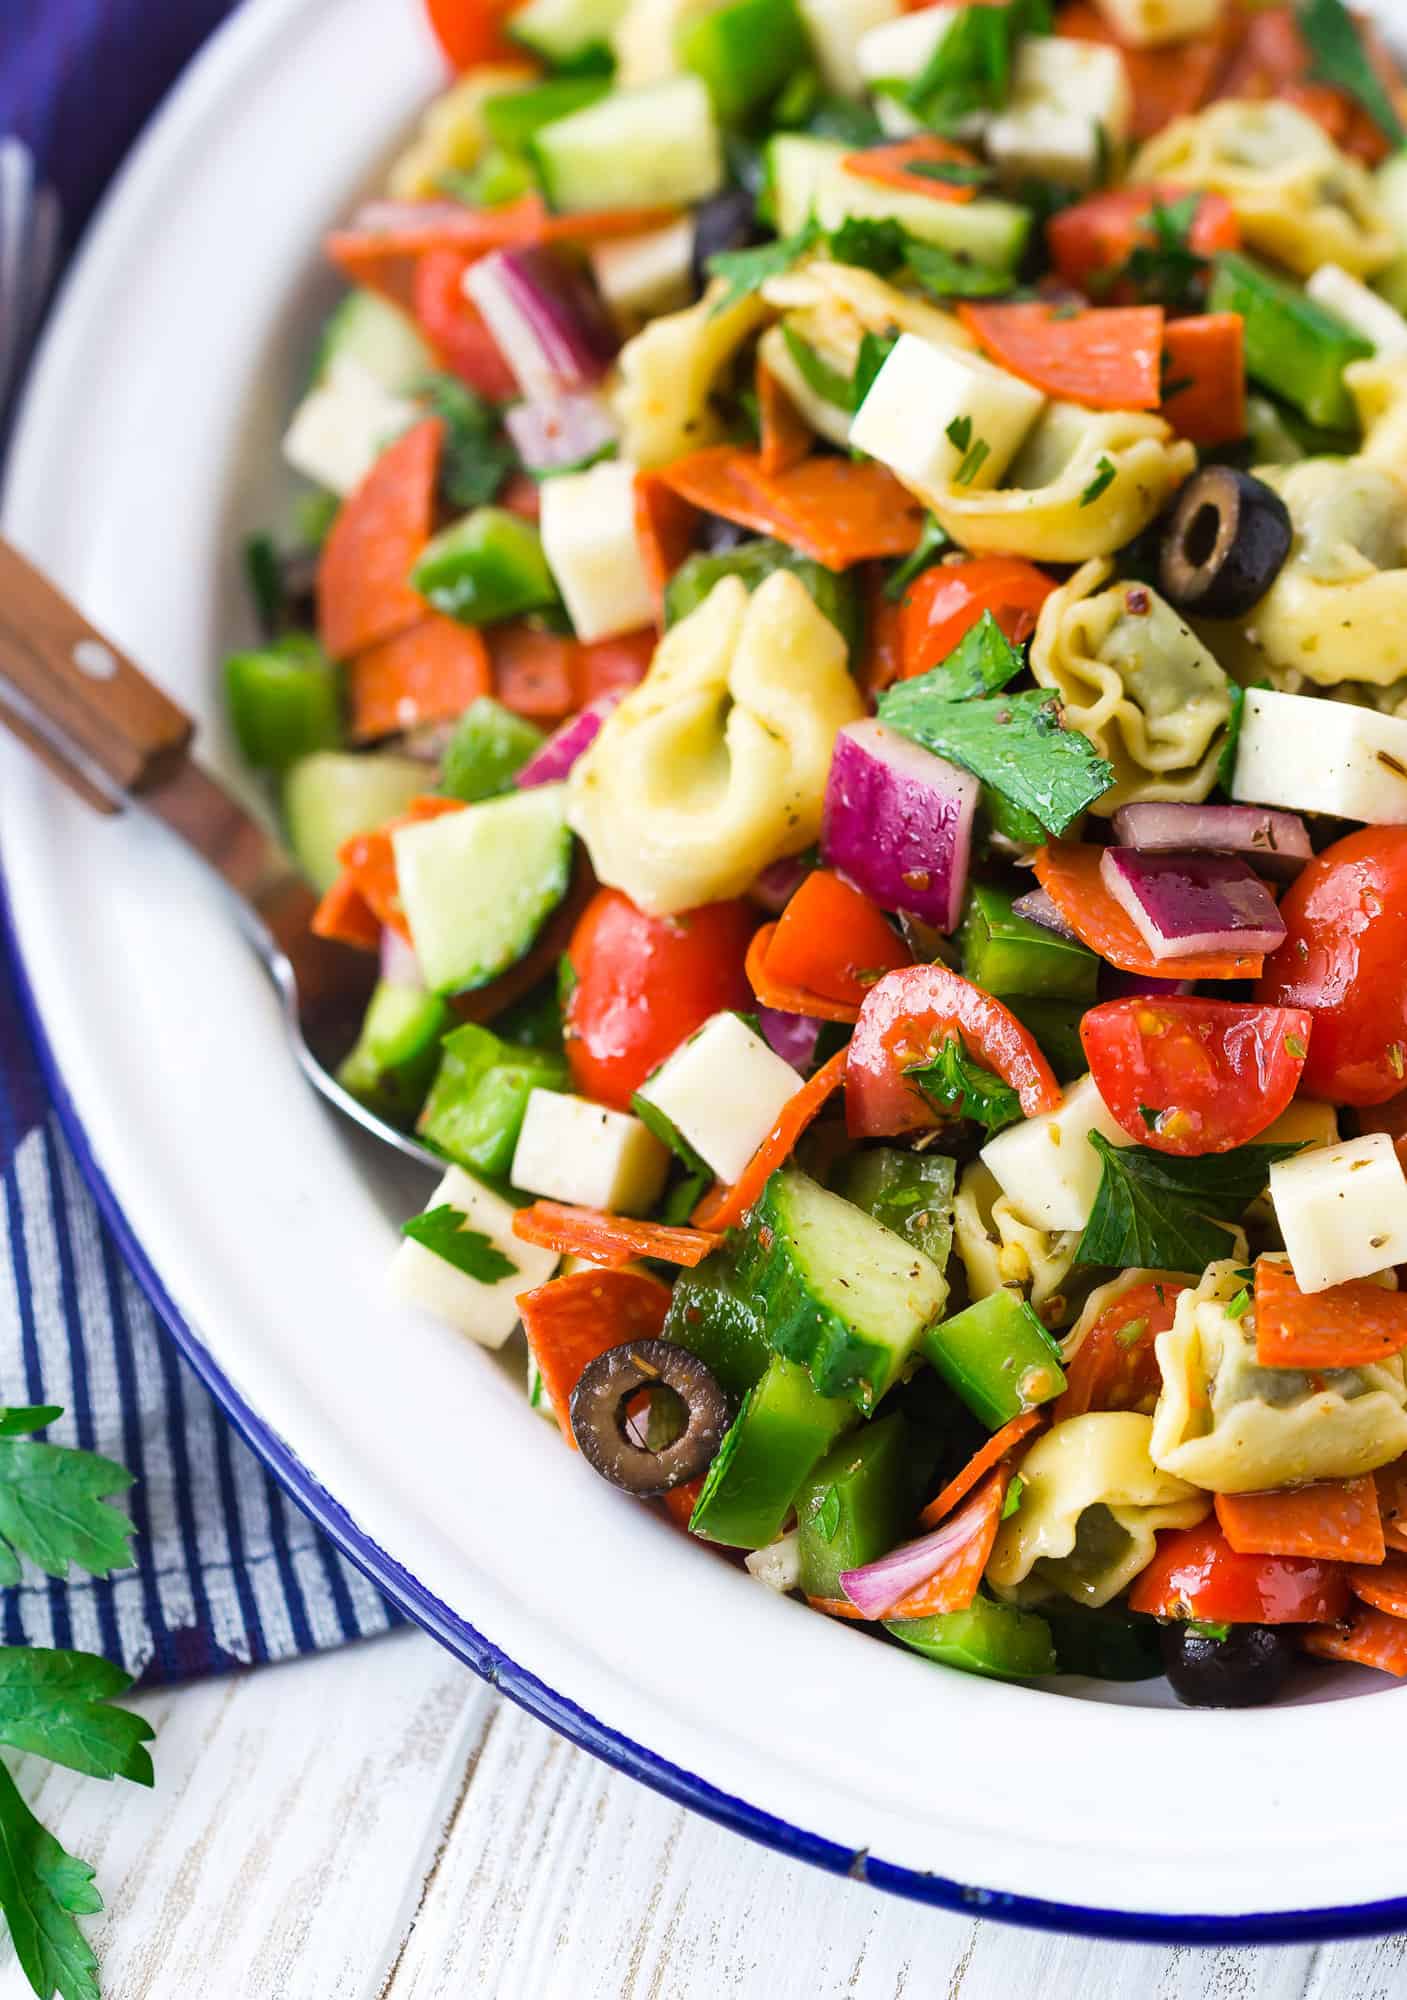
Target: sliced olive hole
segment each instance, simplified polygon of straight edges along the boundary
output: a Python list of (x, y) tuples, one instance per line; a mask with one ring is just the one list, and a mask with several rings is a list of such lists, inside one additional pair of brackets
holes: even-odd
[(635, 1448), (655, 1453), (665, 1450), (682, 1435), (688, 1424), (688, 1407), (681, 1395), (666, 1383), (641, 1384), (624, 1399), (617, 1414), (623, 1438)]
[(1187, 528), (1184, 540), (1185, 559), (1194, 567), (1199, 567), (1211, 557), (1216, 546), (1221, 523), (1221, 510), (1210, 502), (1198, 508)]

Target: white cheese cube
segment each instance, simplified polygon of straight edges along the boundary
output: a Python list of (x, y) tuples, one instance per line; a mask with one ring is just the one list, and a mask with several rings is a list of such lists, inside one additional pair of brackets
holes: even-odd
[(784, 1596), (800, 1588), (800, 1574), (799, 1533), (794, 1529), (773, 1542), (746, 1555), (744, 1559), (745, 1567), (753, 1577)]
[(1407, 319), (1389, 302), (1337, 264), (1327, 262), (1314, 271), (1304, 287), (1308, 296), (1372, 343), (1378, 355), (1393, 358), (1407, 354)]
[(900, 0), (799, 0), (800, 11), (822, 76), (829, 89), (846, 97), (857, 97), (863, 94), (865, 82), (857, 54), (861, 39), (901, 16)]
[(634, 506), (634, 467), (619, 460), (603, 462), (579, 473), (559, 475), (542, 483), (540, 528), (543, 552), (560, 590), (578, 639), (588, 643), (637, 629), (654, 621), (656, 609), (636, 538)]
[(662, 1193), (670, 1164), (669, 1151), (636, 1117), (566, 1094), (535, 1087), (530, 1093), (510, 1173), (511, 1184), (522, 1190), (559, 1201), (621, 1213), (638, 1213), (651, 1207)]
[(1014, 61), (1012, 90), (1005, 109), (990, 119), (985, 134), (986, 153), (1002, 173), (1010, 179), (1046, 179), (1067, 187), (1092, 186), (1110, 147), (1126, 139), (1131, 125), (1132, 103), (1125, 65), (1116, 48), (1055, 36), (1029, 37), (1018, 44)]
[(951, 29), (961, 9), (955, 6), (933, 5), (912, 13), (902, 13), (860, 35), (855, 48), (855, 64), (863, 84), (871, 87), (883, 81), (911, 81), (923, 71), (935, 51)]
[(1101, 1177), (1103, 1163), (1087, 1137), (1094, 1131), (1119, 1148), (1133, 1143), (1114, 1119), (1099, 1094), (1092, 1077), (1086, 1076), (1067, 1088), (1060, 1109), (1007, 1128), (982, 1148), (980, 1155), (1021, 1217), (1031, 1224), (1053, 1230), (1082, 1230), (1090, 1218)]
[(645, 317), (687, 306), (692, 298), (691, 263), (694, 239), (694, 219), (687, 215), (661, 228), (603, 241), (593, 246), (588, 254), (599, 291), (617, 320), (632, 326)]
[(1041, 392), (969, 351), (941, 347), (914, 334), (903, 333), (881, 368), (850, 426), (850, 443), (890, 468), (903, 483), (928, 503), (966, 467), (970, 476), (963, 482), (975, 489), (994, 485), (1012, 461), (1045, 406)]
[[(1096, 0), (1096, 4), (1120, 43), (1133, 47), (1161, 46), (1203, 33), (1214, 25), (1220, 12), (1221, 0)], [(1177, 51), (1170, 51), (1169, 60), (1177, 60)]]
[(490, 1282), (478, 1279), (443, 1256), (407, 1236), (400, 1245), (391, 1265), (391, 1281), (399, 1297), (440, 1319), (487, 1348), (500, 1348), (518, 1324), (517, 1296), (550, 1280), (559, 1261), (556, 1252), (521, 1241), (513, 1232), (514, 1207), (457, 1166), (449, 1169), (427, 1204), (426, 1214), (440, 1208), (452, 1208), (463, 1218), (459, 1230), (476, 1232), (488, 1240), (488, 1246), (513, 1264), (512, 1272)]
[(1270, 1168), (1270, 1194), (1297, 1284), (1302, 1292), (1313, 1293), (1350, 1280), (1366, 1278), (1407, 1259), (1407, 1178), (1390, 1136), (1377, 1132), (1290, 1157)]
[(335, 355), (318, 384), (306, 395), (296, 411), (282, 442), (284, 459), (295, 471), (343, 498), (358, 485), (385, 448), (415, 420), (416, 405), (387, 391), (377, 377), (352, 355)]
[(1247, 690), (1231, 794), (1234, 800), (1330, 815), (1376, 824), (1407, 824), (1407, 720), (1348, 704), (1254, 688)]
[(771, 1130), (784, 1104), (802, 1085), (803, 1078), (735, 1014), (726, 1012), (714, 1016), (694, 1035), (680, 1046), (641, 1088), (639, 1095), (661, 1113), (724, 1183), (734, 1183)]

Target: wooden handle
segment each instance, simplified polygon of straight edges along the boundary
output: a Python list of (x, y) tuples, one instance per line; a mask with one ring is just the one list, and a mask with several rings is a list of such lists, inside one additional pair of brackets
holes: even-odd
[[(118, 791), (137, 797), (171, 777), (184, 760), (192, 735), (192, 720), (166, 696), (52, 584), (7, 541), (0, 536), (0, 718), (88, 803), (111, 812), (117, 802), (103, 798), (90, 773), (103, 775)], [(6, 703), (4, 682), (18, 699)]]

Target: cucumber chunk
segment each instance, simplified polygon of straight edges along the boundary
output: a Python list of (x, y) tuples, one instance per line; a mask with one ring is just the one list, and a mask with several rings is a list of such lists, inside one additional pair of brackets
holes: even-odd
[(770, 1178), (757, 1204), (739, 1261), (740, 1282), (757, 1304), (775, 1352), (808, 1367), (817, 1391), (824, 1396), (848, 1395), (863, 1413), (872, 1409), (896, 1379), (947, 1296), (944, 1274), (927, 1256), (860, 1209), (794, 1169), (781, 1169)]
[(602, 100), (540, 129), (529, 148), (551, 206), (569, 212), (618, 207), (683, 206), (713, 195), (723, 184), (724, 165), (718, 128), (707, 88), (697, 77), (687, 76), (637, 89), (616, 91)]
[(282, 802), (289, 846), (304, 875), (320, 893), (325, 893), (340, 876), (339, 849), (350, 837), (374, 828), (404, 812), (411, 799), (425, 791), (427, 772), (423, 763), (389, 753), (367, 755), (322, 751), (298, 760), (284, 776)]
[(886, 1622), (885, 1629), (905, 1645), (936, 1662), (966, 1671), (1002, 1679), (1035, 1677), (1056, 1672), (1057, 1660), (1049, 1626), (1043, 1617), (979, 1594), (968, 1609), (918, 1620)]
[(503, 92), (485, 99), (482, 110), (485, 127), (494, 144), (510, 153), (521, 153), (538, 131), (544, 126), (598, 101), (610, 92), (610, 80), (602, 76), (559, 77), (533, 86)]
[(741, 1398), (763, 1377), (771, 1357), (767, 1338), (753, 1307), (740, 1291), (732, 1258), (725, 1249), (713, 1253), (695, 1268), (681, 1271), (673, 1289), (662, 1337), (688, 1349), (703, 1362), (728, 1394)]
[(785, 133), (771, 139), (766, 150), (767, 183), (777, 232), (784, 237), (798, 232), (812, 213), (823, 229), (835, 230), (847, 219), (893, 219), (915, 238), (997, 271), (1013, 271), (1023, 255), (1031, 220), (1029, 211), (1018, 204), (981, 196), (967, 203), (939, 202), (924, 194), (909, 194), (847, 171), (843, 162), (851, 149), (842, 143)]
[(437, 368), (437, 360), (408, 315), (373, 292), (356, 288), (343, 298), (328, 317), (321, 333), (313, 373), (315, 382), (324, 378), (335, 358), (353, 358), (393, 396), (412, 395)]
[(788, 78), (805, 68), (809, 54), (808, 40), (795, 0), (728, 0), (726, 4), (686, 19), (676, 34), (676, 52), (683, 67), (699, 76), (708, 88), (718, 116), (727, 123), (741, 123), (749, 113), (775, 95)]
[(590, 51), (607, 46), (625, 10), (627, 0), (528, 0), (505, 24), (510, 39), (534, 51), (551, 64), (564, 65), (579, 60)]
[(566, 893), (571, 869), (571, 835), (564, 818), (565, 787), (559, 784), (540, 787), (396, 830), (392, 838), (402, 902), (426, 982), (432, 991), (446, 994), (485, 986), (527, 953), (547, 916)]
[(941, 1272), (945, 1268), (952, 1248), (956, 1162), (951, 1156), (935, 1153), (919, 1154), (898, 1147), (877, 1147), (851, 1157), (841, 1193), (850, 1201), (925, 1254)]
[(1066, 1384), (1057, 1346), (1028, 1303), (1017, 1292), (1003, 1288), (925, 1333), (922, 1347), (935, 1368), (976, 1415), (994, 1431), (1025, 1410), (1060, 1395)]
[(857, 1414), (848, 1399), (820, 1397), (806, 1370), (774, 1353), (761, 1380), (751, 1389), (712, 1463), (689, 1524), (691, 1532), (726, 1545), (751, 1549), (765, 1547), (780, 1533), (800, 1487), (816, 1462), (841, 1433), (856, 1425)]

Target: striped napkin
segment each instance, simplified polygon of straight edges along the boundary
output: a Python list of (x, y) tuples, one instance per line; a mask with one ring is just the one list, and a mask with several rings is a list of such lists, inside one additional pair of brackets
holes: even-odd
[[(19, 971), (0, 925), (0, 1402), (63, 1405), (66, 1414), (45, 1435), (113, 1456), (137, 1475), (130, 1506), (138, 1531), (136, 1568), (104, 1581), (53, 1582), (30, 1570), (19, 1587), (0, 1593), (0, 1640), (101, 1651), (148, 1681), (171, 1681), (327, 1648), (385, 1630), (400, 1619), (290, 1504), (177, 1355), (94, 1207), (59, 1125), (23, 1003)], [(0, 0), (0, 447), (56, 271), (139, 127), (205, 36), (230, 9), (231, 0)]]

